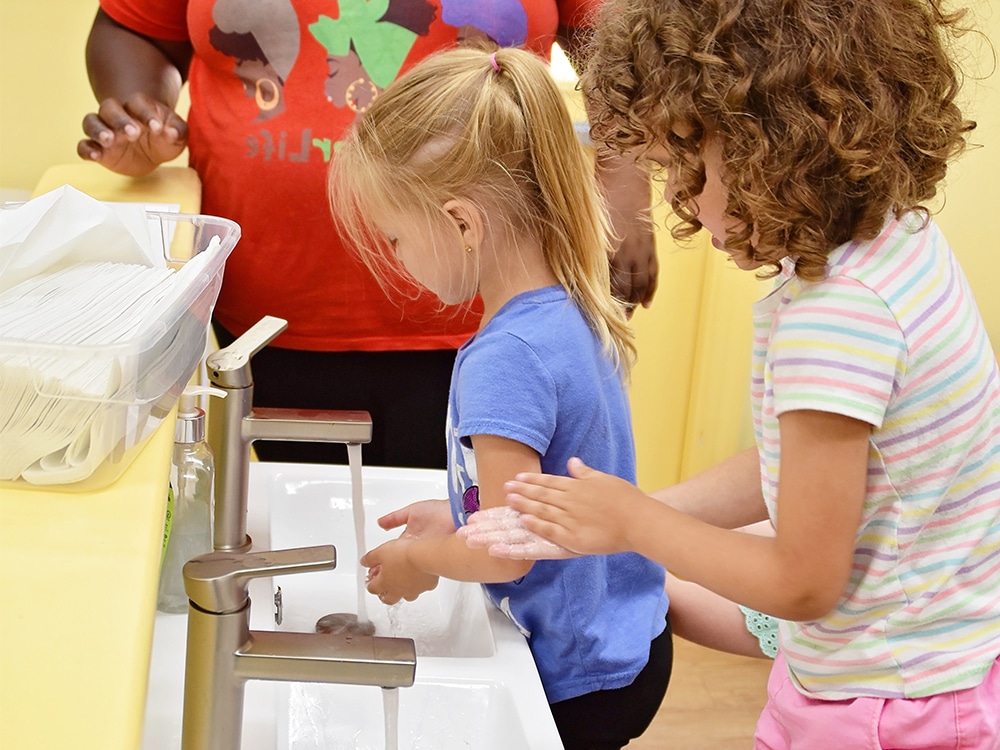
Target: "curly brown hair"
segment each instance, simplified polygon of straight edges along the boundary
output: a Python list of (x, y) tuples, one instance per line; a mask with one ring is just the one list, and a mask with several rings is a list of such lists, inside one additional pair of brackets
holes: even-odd
[(706, 136), (722, 136), (725, 182), (729, 191), (727, 213), (741, 224), (725, 241), (729, 249), (762, 261), (776, 273), (781, 256), (796, 258), (796, 274), (808, 280), (822, 279), (829, 250), (849, 240), (875, 238), (890, 211), (898, 217), (912, 210), (930, 216), (924, 203), (933, 197), (951, 159), (960, 154), (975, 123), (964, 118), (956, 101), (962, 75), (948, 52), (950, 41), (962, 33), (963, 12), (946, 13), (939, 0), (616, 0), (604, 5), (581, 84), (588, 101), (594, 141), (617, 151), (663, 147), (669, 156), (673, 211), (680, 221), (671, 230), (676, 239), (688, 238), (701, 228), (694, 202), (706, 182), (701, 150)]

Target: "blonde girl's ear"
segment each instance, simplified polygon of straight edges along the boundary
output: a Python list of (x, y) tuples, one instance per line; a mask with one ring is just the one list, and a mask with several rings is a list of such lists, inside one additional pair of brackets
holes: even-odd
[(444, 202), (443, 209), (454, 223), (464, 247), (472, 251), (478, 250), (482, 244), (484, 237), (484, 224), (482, 214), (475, 205), (464, 199), (452, 199)]

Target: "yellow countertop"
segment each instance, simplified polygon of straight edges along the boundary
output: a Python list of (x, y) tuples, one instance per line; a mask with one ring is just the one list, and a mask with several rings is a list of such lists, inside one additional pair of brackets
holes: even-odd
[[(41, 750), (136, 750), (141, 743), (174, 422), (173, 413), (158, 428), (117, 481), (98, 491), (78, 492), (0, 487), (0, 748)], [(99, 200), (171, 204), (185, 214), (199, 212), (201, 191), (197, 175), (189, 168), (162, 167), (146, 178), (134, 179), (112, 174), (94, 163), (55, 166), (46, 172), (35, 191), (36, 196), (67, 183)]]
[(140, 746), (156, 598), (174, 420), (172, 416), (163, 422), (119, 480), (103, 490), (81, 493), (0, 487), (0, 746), (13, 749), (62, 750), (133, 750)]
[(113, 173), (96, 163), (82, 161), (77, 164), (56, 165), (44, 173), (33, 193), (35, 197), (67, 184), (101, 201), (157, 203), (178, 205), (180, 213), (199, 213), (201, 204), (201, 184), (196, 172), (188, 167), (160, 167), (151, 174), (141, 178), (131, 178)]

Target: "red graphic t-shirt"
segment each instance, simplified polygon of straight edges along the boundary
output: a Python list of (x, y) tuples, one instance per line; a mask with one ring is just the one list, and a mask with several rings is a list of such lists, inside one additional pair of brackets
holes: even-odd
[(169, 40), (191, 40), (195, 53), (190, 72), (189, 156), (203, 183), (202, 212), (229, 218), (241, 224), (243, 236), (227, 263), (215, 316), (237, 336), (266, 314), (288, 319), (289, 328), (275, 343), (285, 347), (314, 350), (404, 350), (458, 348), (476, 328), (479, 311), (444, 310), (432, 295), (415, 291), (410, 299), (389, 298), (366, 268), (343, 245), (331, 217), (326, 192), (327, 165), (347, 127), (393, 79), (426, 55), (473, 37), (488, 37), (505, 46), (525, 46), (548, 59), (558, 25), (582, 27), (599, 0), (438, 0), (101, 0), (101, 6), (114, 20), (142, 34)]

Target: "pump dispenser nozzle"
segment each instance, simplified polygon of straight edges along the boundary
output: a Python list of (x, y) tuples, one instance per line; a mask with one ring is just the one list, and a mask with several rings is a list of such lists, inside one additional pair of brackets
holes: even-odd
[(198, 397), (205, 394), (222, 398), (227, 397), (227, 391), (209, 386), (187, 386), (183, 391), (179, 400), (177, 419), (175, 430), (175, 443), (189, 444), (203, 442), (205, 434), (205, 411), (198, 406)]

